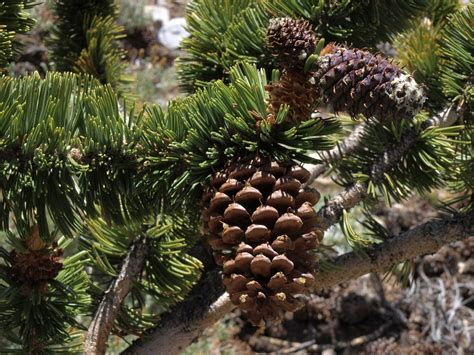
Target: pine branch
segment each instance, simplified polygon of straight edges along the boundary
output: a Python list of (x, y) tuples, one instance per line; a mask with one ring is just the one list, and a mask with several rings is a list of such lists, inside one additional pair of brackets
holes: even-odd
[(442, 220), (434, 219), (424, 224), (418, 226), (383, 243), (376, 244), (370, 248), (365, 249), (365, 253), (369, 256), (366, 258), (361, 258), (360, 254), (352, 252), (337, 257), (332, 264), (333, 268), (330, 272), (319, 274), (317, 277), (317, 288), (321, 289), (353, 279), (357, 278), (368, 273), (386, 270), (388, 267), (409, 259), (422, 255), (434, 253), (444, 245), (457, 241), (463, 240), (474, 236), (474, 212), (472, 209), (467, 215), (454, 217)]
[(397, 164), (404, 154), (409, 150), (419, 137), (418, 132), (412, 128), (407, 131), (405, 135), (396, 148), (392, 148), (385, 151), (383, 155), (375, 163), (372, 167), (370, 174), (371, 180), (372, 181), (377, 184), (379, 180), (383, 178), (384, 174), (392, 167), (390, 166)]
[(318, 213), (322, 219), (321, 223), (322, 229), (326, 230), (339, 221), (342, 215), (344, 210), (348, 210), (354, 207), (369, 195), (367, 191), (368, 187), (367, 183), (355, 183), (355, 184), (347, 188), (325, 204), (325, 205)]
[[(355, 206), (368, 196), (368, 189), (369, 187), (367, 182), (356, 182), (331, 200), (318, 212), (322, 219), (323, 229), (326, 229), (338, 222), (344, 210), (349, 210)], [(393, 165), (397, 164), (403, 156), (416, 142), (419, 136), (415, 128), (412, 128), (407, 131), (397, 147), (388, 149), (381, 156), (373, 165), (370, 172), (370, 181), (376, 184)], [(457, 115), (453, 106), (443, 111), (422, 123), (422, 127), (427, 128), (435, 126), (445, 127), (453, 124), (457, 119)], [(307, 183), (309, 186), (317, 177), (312, 170), (312, 177)], [(358, 145), (355, 142), (354, 145), (350, 145), (350, 149), (356, 149)]]
[(36, 5), (32, 0), (10, 0), (6, 1), (2, 1), (0, 8), (0, 72), (2, 72), (8, 64), (21, 45), (21, 44), (15, 41), (15, 35), (25, 33), (30, 30), (35, 22), (26, 10)]
[[(369, 186), (368, 182), (356, 182), (329, 201), (326, 204), (318, 213), (322, 219), (322, 227), (325, 231), (331, 226), (337, 223), (340, 219), (344, 210), (349, 210), (358, 204), (368, 196), (368, 192)], [(391, 148), (386, 150), (379, 159), (372, 166), (370, 174), (370, 180), (376, 184), (392, 166), (398, 163), (403, 156), (416, 142), (419, 136), (415, 128), (410, 128), (395, 149)], [(431, 120), (428, 120), (423, 123), (427, 127), (433, 124)]]
[[(306, 185), (309, 186), (322, 174), (327, 170), (330, 164), (334, 164), (343, 157), (355, 151), (360, 147), (362, 143), (360, 140), (363, 135), (364, 131), (368, 126), (368, 122), (366, 122), (356, 127), (348, 137), (340, 144), (338, 146), (327, 152), (322, 152), (321, 155), (326, 158), (326, 163), (311, 166), (308, 170), (311, 172), (311, 176)], [(425, 121), (421, 124), (423, 128), (436, 127), (448, 127), (452, 125), (458, 120), (459, 116), (454, 105), (451, 105)], [(415, 131), (413, 129), (408, 132), (397, 150), (399, 154), (404, 152), (407, 147), (401, 148), (401, 146), (409, 145), (414, 143), (413, 140)], [(380, 178), (380, 174), (386, 166), (382, 167), (382, 165), (387, 165), (381, 161), (379, 166), (375, 166), (371, 169), (380, 170), (376, 177)], [(386, 152), (383, 159), (387, 161), (388, 155), (393, 154), (391, 150)], [(397, 157), (392, 157), (393, 159)]]
[(227, 293), (224, 293), (224, 288), (219, 270), (214, 265), (214, 269), (209, 271), (196, 286), (187, 300), (174, 307), (171, 311), (162, 317), (159, 326), (154, 328), (145, 336), (123, 352), (123, 354), (149, 354), (153, 353), (174, 354), (178, 353), (195, 340), (209, 326), (210, 326), (220, 319), (233, 309), (233, 305), (230, 302)]
[(311, 175), (311, 176), (307, 184), (308, 186), (312, 183), (329, 168), (330, 164), (336, 163), (342, 156), (347, 155), (354, 151), (358, 147), (360, 143), (360, 139), (368, 123), (364, 121), (362, 124), (358, 125), (344, 141), (331, 150), (327, 152), (323, 152), (319, 155), (326, 161), (324, 163), (312, 166), (307, 168)]
[(51, 8), (57, 19), (54, 24), (49, 40), (49, 46), (52, 60), (56, 65), (58, 71), (72, 71), (76, 62), (79, 58), (83, 49), (88, 48), (87, 32), (90, 28), (90, 22), (95, 16), (104, 18), (108, 16), (115, 16), (117, 9), (113, 0), (54, 0), (51, 4)]
[(120, 49), (117, 40), (123, 38), (123, 28), (115, 23), (115, 18), (112, 16), (103, 17), (95, 16), (90, 22), (85, 34), (87, 46), (83, 48), (72, 68), (75, 72), (87, 74), (91, 75), (98, 79), (102, 84), (109, 84), (115, 89), (125, 89), (126, 84), (131, 82), (131, 79), (124, 75), (126, 64), (124, 60), (124, 51)]
[[(395, 264), (414, 257), (435, 252), (443, 245), (474, 236), (474, 210), (468, 214), (443, 220), (433, 220), (404, 233), (390, 240), (367, 249), (368, 258), (362, 259), (359, 253), (351, 252), (338, 257), (334, 261), (332, 270), (326, 273), (322, 273), (316, 276), (317, 289), (328, 288), (342, 282), (359, 277), (365, 274), (386, 269)], [(189, 299), (178, 306), (164, 318), (162, 323), (145, 337), (135, 342), (122, 354), (147, 354), (159, 351), (168, 354), (176, 354), (193, 342), (206, 327), (210, 325), (230, 311), (233, 307), (226, 293), (220, 295), (221, 279), (217, 270), (209, 272), (207, 278), (196, 287)]]
[(140, 235), (135, 240), (123, 262), (120, 272), (117, 277), (108, 288), (93, 318), (88, 330), (85, 346), (85, 354), (105, 354), (108, 338), (118, 314), (123, 301), (131, 289), (134, 281), (138, 278), (144, 266), (147, 257), (150, 251), (150, 245), (145, 235)]

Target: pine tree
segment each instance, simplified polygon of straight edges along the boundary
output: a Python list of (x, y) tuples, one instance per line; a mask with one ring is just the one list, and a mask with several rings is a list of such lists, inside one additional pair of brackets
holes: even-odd
[(15, 41), (15, 33), (25, 33), (30, 30), (32, 25), (34, 22), (29, 16), (26, 10), (32, 6), (33, 1), (17, 0), (2, 1), (0, 9), (0, 71), (3, 71), (11, 60), (15, 52), (15, 47), (19, 45), (19, 43)]
[(51, 4), (52, 11), (58, 18), (52, 29), (49, 44), (52, 59), (57, 71), (64, 72), (68, 71), (89, 74), (96, 78), (103, 84), (109, 84), (116, 88), (124, 89), (124, 85), (132, 80), (124, 75), (125, 65), (123, 61), (124, 53), (118, 46), (117, 41), (123, 37), (123, 28), (115, 23), (117, 11), (117, 7), (113, 0), (92, 0), (88, 1), (76, 0), (53, 0)]
[[(279, 318), (284, 311), (294, 311), (302, 304), (300, 295), (375, 271), (389, 271), (394, 265), (422, 254), (434, 252), (445, 243), (474, 236), (473, 57), (474, 6), (446, 0), (377, 1), (195, 0), (189, 4), (187, 19), (191, 36), (183, 42), (184, 55), (180, 60), (180, 80), (189, 95), (172, 101), (165, 110), (153, 104), (139, 109), (124, 103), (118, 83), (124, 69), (115, 40), (120, 31), (114, 23), (115, 7), (112, 1), (53, 1), (57, 21), (50, 46), (58, 71), (75, 73), (48, 73), (43, 80), (37, 74), (20, 78), (0, 77), (0, 344), (9, 352), (37, 354), (67, 352), (105, 353), (108, 339), (112, 336), (138, 338), (126, 353), (177, 352), (195, 339), (205, 327), (237, 305), (254, 324)], [(442, 201), (446, 219), (430, 221), (398, 236), (390, 236), (373, 217), (373, 201), (402, 201), (414, 193), (423, 194), (441, 188), (454, 192), (455, 201)], [(12, 1), (13, 6), (0, 8), (0, 62), (5, 65), (11, 58), (13, 33), (27, 30), (31, 23), (23, 12), (26, 1)], [(324, 232), (339, 222), (351, 252), (332, 260), (325, 253)], [(340, 195), (319, 197), (317, 176), (329, 173), (341, 187)], [(364, 206), (368, 236), (356, 232), (350, 210), (359, 203)], [(380, 41), (392, 43), (398, 52), (394, 59), (374, 52)]]

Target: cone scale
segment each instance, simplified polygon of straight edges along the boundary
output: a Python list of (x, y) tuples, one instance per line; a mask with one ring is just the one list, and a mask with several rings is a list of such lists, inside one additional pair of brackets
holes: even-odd
[(205, 193), (203, 215), (215, 261), (223, 267), (223, 280), (232, 302), (246, 314), (252, 323), (257, 324), (264, 320), (274, 320), (280, 318), (284, 311), (294, 311), (300, 307), (300, 303), (295, 296), (309, 290), (314, 281), (316, 261), (310, 251), (318, 246), (324, 233), (318, 228), (318, 218), (313, 208), (320, 196), (316, 190), (301, 188), (309, 177), (309, 172), (299, 166), (286, 166), (270, 160), (255, 158), (233, 164), (213, 177), (207, 193)]

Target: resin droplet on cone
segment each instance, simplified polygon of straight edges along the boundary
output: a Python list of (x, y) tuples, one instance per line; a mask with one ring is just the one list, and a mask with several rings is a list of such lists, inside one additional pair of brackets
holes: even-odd
[(308, 291), (314, 281), (315, 257), (308, 252), (317, 247), (323, 236), (323, 232), (318, 229), (318, 218), (312, 207), (319, 199), (319, 193), (314, 190), (303, 189), (302, 185), (309, 179), (309, 172), (298, 166), (288, 166), (269, 160), (255, 158), (232, 164), (225, 170), (215, 175), (205, 196), (203, 213), (206, 228), (209, 233), (209, 243), (213, 251), (216, 262), (223, 266), (224, 282), (232, 302), (245, 312), (253, 323), (257, 324), (262, 320), (278, 319), (284, 311), (295, 311), (300, 305), (295, 295)]
[(422, 89), (411, 76), (405, 73), (388, 59), (379, 54), (373, 54), (366, 51), (336, 46), (329, 44), (322, 52), (317, 64), (317, 69), (314, 75), (325, 101), (331, 105), (335, 112), (345, 111), (354, 116), (361, 114), (367, 117), (375, 117), (382, 120), (387, 119), (396, 119), (411, 118), (417, 114), (422, 107), (425, 100)]

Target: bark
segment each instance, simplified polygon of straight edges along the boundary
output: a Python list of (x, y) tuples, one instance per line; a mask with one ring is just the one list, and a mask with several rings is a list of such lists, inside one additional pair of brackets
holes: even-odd
[(220, 271), (216, 268), (209, 271), (193, 290), (187, 300), (177, 305), (162, 317), (159, 325), (150, 331), (141, 339), (134, 342), (132, 346), (125, 350), (122, 354), (177, 354), (199, 337), (205, 329), (213, 324), (231, 311), (234, 307), (230, 302), (227, 293), (224, 292)]
[(391, 266), (406, 260), (422, 255), (434, 253), (446, 244), (474, 236), (474, 212), (465, 216), (441, 220), (433, 220), (412, 229), (402, 234), (383, 243), (374, 245), (373, 247), (365, 249), (367, 257), (361, 257), (360, 254), (352, 253), (347, 253), (336, 258), (333, 263), (334, 269), (330, 272), (317, 275), (317, 288), (321, 289), (353, 279), (357, 278), (368, 273), (385, 270)]
[[(333, 267), (331, 271), (316, 275), (316, 289), (328, 288), (342, 282), (357, 278), (367, 273), (385, 270), (395, 264), (417, 256), (436, 252), (440, 247), (448, 243), (474, 236), (474, 210), (468, 215), (455, 217), (443, 220), (433, 220), (380, 244), (366, 250), (367, 257), (361, 258), (360, 254), (348, 253), (338, 257), (333, 262)], [(123, 354), (176, 354), (189, 345), (201, 334), (204, 329), (218, 320), (233, 308), (227, 293), (223, 293), (221, 278), (215, 269), (197, 286), (191, 298), (179, 305), (171, 312), (164, 316), (160, 325), (126, 350)]]
[(318, 213), (321, 218), (320, 225), (324, 231), (328, 229), (339, 221), (342, 215), (344, 210), (349, 210), (354, 207), (367, 197), (367, 184), (363, 183), (355, 183), (355, 184), (347, 188), (328, 202), (326, 204)]
[(94, 354), (105, 354), (108, 338), (123, 301), (133, 285), (133, 283), (139, 276), (143, 268), (146, 259), (149, 253), (150, 247), (146, 236), (142, 235), (136, 238), (122, 264), (118, 275), (111, 284), (105, 293), (96, 311), (88, 329), (84, 348), (86, 354), (90, 355)]
[(320, 153), (320, 157), (326, 161), (321, 164), (306, 167), (311, 174), (310, 178), (306, 184), (307, 186), (311, 185), (314, 181), (328, 169), (330, 164), (334, 163), (341, 159), (344, 156), (350, 154), (359, 147), (361, 137), (368, 123), (367, 122), (363, 122), (354, 129), (351, 133), (343, 142), (339, 144), (333, 149), (329, 151)]

